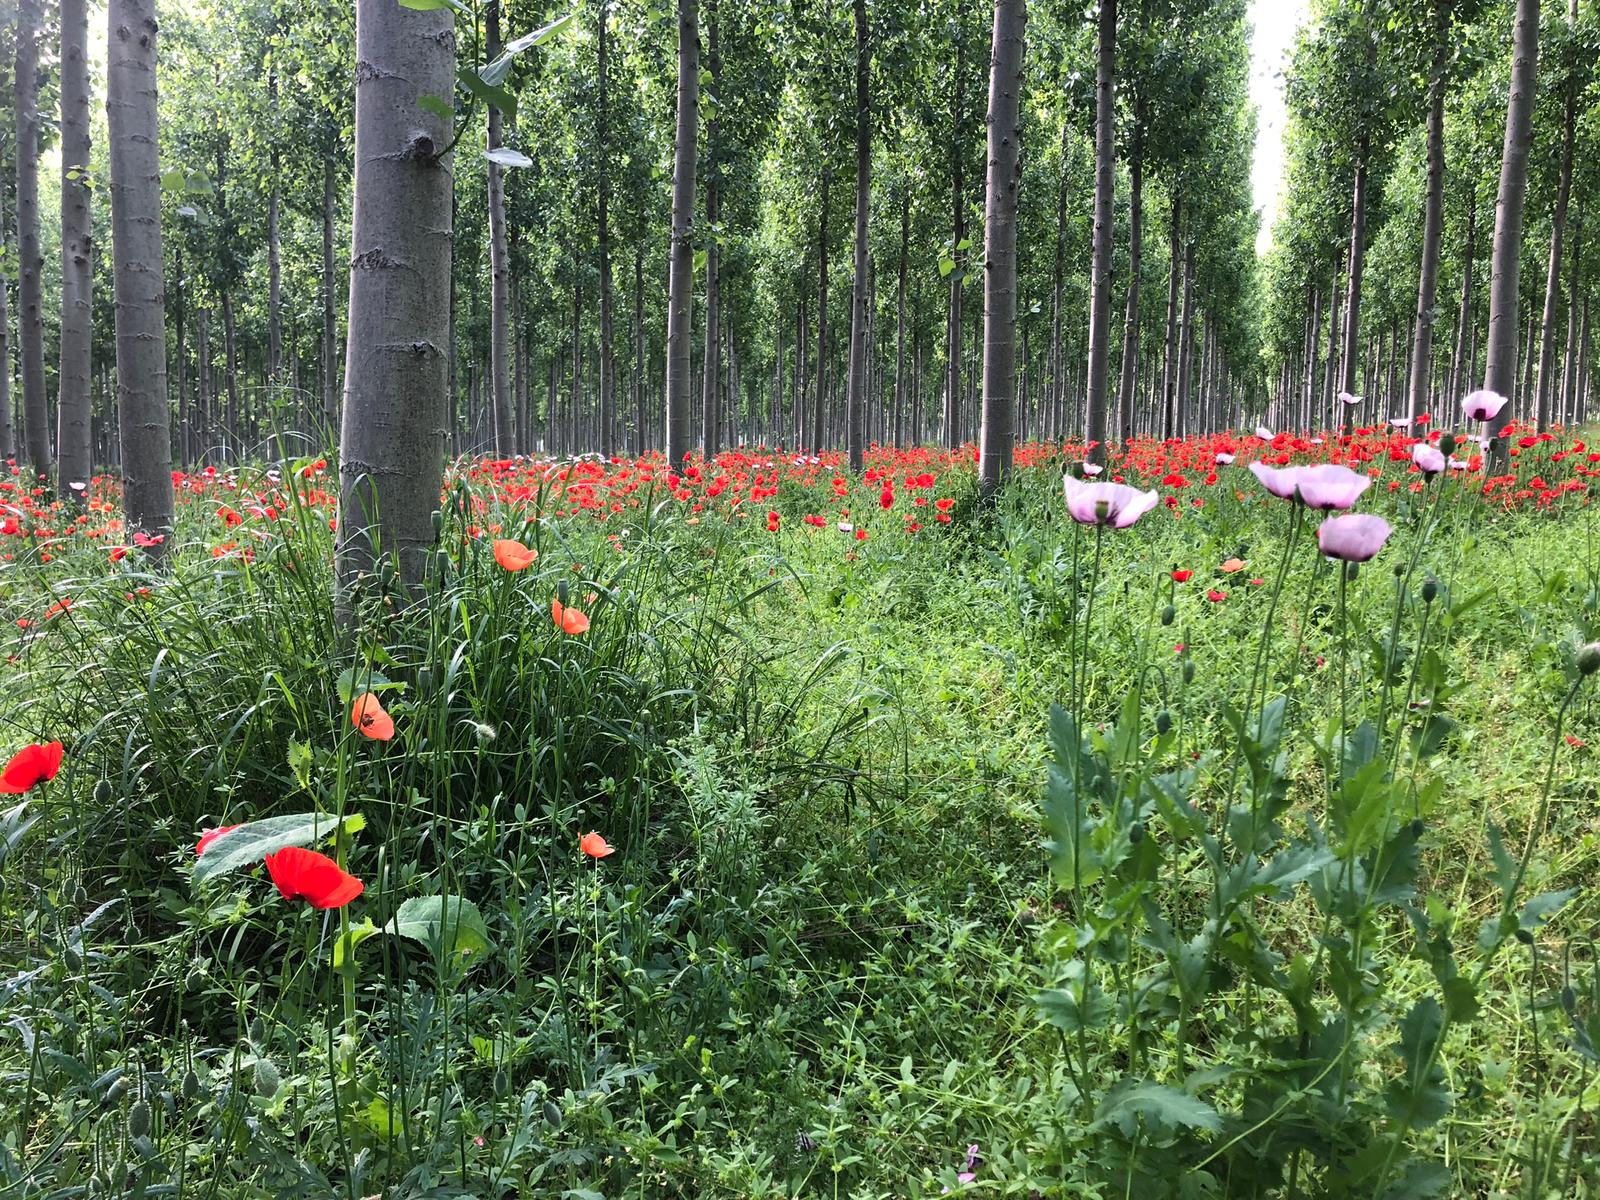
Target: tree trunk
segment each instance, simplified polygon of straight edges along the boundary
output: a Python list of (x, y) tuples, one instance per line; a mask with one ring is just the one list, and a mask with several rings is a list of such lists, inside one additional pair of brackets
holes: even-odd
[(1176, 429), (1177, 436), (1188, 436), (1190, 424), (1189, 397), (1191, 383), (1194, 309), (1195, 244), (1192, 239), (1185, 245), (1182, 321), (1176, 407), (1177, 424)]
[(421, 96), (450, 96), (455, 82), (454, 16), (448, 9), (417, 11), (382, 0), (357, 0), (354, 199), (344, 407), (339, 468), (341, 487), (337, 556), (338, 576), (344, 591), (385, 559), (397, 560), (401, 580), (414, 587), (422, 581), (435, 537), (432, 514), (438, 506), (446, 432), (447, 363), (444, 346), (448, 333), (453, 221), (451, 161), (440, 154), (452, 137), (451, 122), (419, 106)]
[(692, 332), (693, 244), (696, 157), (698, 130), (699, 63), (697, 16), (697, 0), (678, 0), (677, 81), (677, 104), (672, 199), (672, 219), (667, 340), (666, 450), (670, 467), (680, 468), (689, 450), (689, 408), (691, 401), (690, 340)]
[[(962, 271), (959, 267), (950, 273), (943, 439), (947, 447), (953, 449), (960, 444), (961, 372), (963, 339), (962, 318)], [(961, 121), (964, 99), (964, 41), (959, 20), (956, 24), (955, 84), (950, 143), (952, 194), (952, 259), (962, 253), (961, 244), (965, 237), (961, 142)]]
[(824, 167), (821, 181), (818, 251), (818, 276), (819, 288), (816, 342), (816, 382), (810, 433), (813, 453), (819, 453), (827, 439), (827, 422), (829, 415), (827, 401), (827, 374), (828, 336), (827, 313), (828, 287), (828, 231), (830, 171)]
[(1012, 465), (1016, 384), (1015, 357), (1017, 268), (1016, 253), (1018, 192), (1020, 184), (1021, 89), (1027, 0), (995, 0), (987, 127), (987, 168), (985, 213), (984, 338), (979, 477), (980, 495), (991, 504)]
[(1182, 273), (1181, 258), (1181, 202), (1178, 194), (1173, 191), (1169, 240), (1169, 285), (1168, 290), (1162, 390), (1163, 409), (1161, 430), (1164, 438), (1175, 436), (1175, 398), (1177, 387), (1179, 305)]
[(610, 184), (609, 175), (608, 1), (601, 1), (597, 27), (597, 109), (598, 243), (600, 282), (599, 411), (596, 450), (609, 458), (616, 450), (616, 387), (613, 319), (613, 287), (609, 219)]
[(1114, 91), (1116, 0), (1100, 0), (1096, 81), (1095, 178), (1087, 369), (1086, 446), (1089, 458), (1098, 463), (1104, 463), (1110, 338), (1110, 302), (1115, 174), (1114, 141), (1115, 100)]
[[(1577, 90), (1575, 79), (1569, 75), (1566, 86), (1561, 162), (1557, 196), (1552, 216), (1550, 251), (1540, 333), (1540, 343), (1536, 389), (1536, 425), (1541, 432), (1551, 423), (1557, 313), (1560, 303), (1560, 276), (1563, 263), (1563, 241), (1571, 193)], [(1578, 0), (1569, 0), (1568, 21), (1569, 29), (1577, 24)]]
[[(9, 333), (10, 325), (8, 287), (5, 280), (0, 279), (0, 469), (4, 468), (4, 460), (14, 460), (16, 456), (16, 436), (13, 423)], [(5, 210), (4, 181), (0, 176), (0, 213)], [(4, 243), (3, 221), (0, 221), (0, 246)]]
[(228, 401), (226, 418), (228, 438), (232, 446), (236, 461), (241, 461), (243, 456), (243, 434), (241, 420), (240, 394), (238, 382), (237, 345), (237, 328), (230, 292), (225, 287), (221, 296), (221, 307), (224, 329), (224, 367)]
[(1578, 299), (1581, 284), (1583, 208), (1580, 204), (1574, 226), (1571, 258), (1572, 262), (1568, 293), (1568, 321), (1561, 394), (1561, 411), (1565, 422), (1570, 425), (1576, 411), (1574, 399), (1578, 333), (1580, 320)]
[[(501, 457), (511, 453), (510, 328), (510, 276), (503, 168), (490, 159), (486, 172), (491, 287), (490, 291), (489, 388), (494, 453)], [(501, 17), (501, 0), (487, 0), (484, 9), (487, 61), (493, 62), (502, 52)], [(503, 146), (503, 113), (491, 103), (487, 108), (487, 150), (491, 153)]]
[[(1339, 262), (1336, 261), (1330, 288), (1330, 315), (1320, 408), (1324, 412), (1329, 411), (1335, 402), (1336, 367), (1341, 363), (1340, 350), (1340, 340), (1343, 329), (1341, 314), (1341, 305), (1346, 293), (1339, 288)], [(1316, 412), (1308, 413), (1307, 433), (1316, 427)]]
[[(174, 503), (168, 406), (158, 144), (156, 49), (157, 25), (153, 0), (109, 0), (108, 15), (107, 111), (110, 154), (118, 417), (127, 531), (166, 538), (174, 526)], [(149, 548), (159, 558), (167, 544), (163, 541)]]
[(715, 230), (720, 217), (718, 189), (719, 114), (721, 107), (721, 63), (718, 45), (718, 0), (712, 0), (708, 16), (708, 50), (705, 61), (713, 92), (719, 102), (707, 124), (705, 143), (705, 211), (707, 226), (705, 245), (705, 316), (702, 361), (702, 434), (703, 458), (713, 460), (722, 446), (721, 412), (722, 340), (719, 283), (719, 256)]
[(856, 46), (855, 78), (856, 86), (856, 173), (852, 302), (846, 408), (846, 441), (850, 468), (854, 473), (863, 470), (865, 445), (864, 426), (867, 400), (868, 276), (868, 234), (870, 203), (871, 147), (868, 33), (866, 0), (853, 0)]
[[(906, 445), (905, 428), (907, 392), (906, 367), (906, 298), (908, 263), (910, 192), (908, 183), (902, 194), (901, 231), (898, 267), (896, 323), (896, 369), (893, 424), (893, 441), (897, 448)], [(913, 432), (912, 442), (917, 441)]]
[(1347, 294), (1345, 303), (1342, 366), (1339, 383), (1340, 390), (1353, 394), (1357, 393), (1360, 362), (1359, 348), (1360, 318), (1366, 232), (1366, 215), (1369, 145), (1365, 134), (1361, 140), (1356, 163), (1352, 202), (1352, 219), (1348, 261)]
[[(1517, 0), (1511, 76), (1492, 252), (1489, 328), (1484, 387), (1505, 396), (1513, 396), (1516, 382), (1520, 253), (1537, 76), (1539, 0)], [(1497, 437), (1511, 419), (1514, 405), (1506, 404), (1488, 426), (1487, 435), (1496, 438), (1494, 457), (1498, 465), (1506, 460), (1504, 440)]]
[(92, 230), (90, 218), (89, 89), (87, 61), (87, 8), (85, 0), (61, 0), (61, 192), (60, 203), (62, 270), (60, 336), (58, 370), (58, 419), (59, 491), (79, 503), (87, 498), (89, 480), (93, 472), (90, 407), (92, 286)]
[(1447, 42), (1447, 11), (1441, 3), (1432, 75), (1430, 103), (1426, 137), (1427, 177), (1419, 282), (1410, 378), (1408, 414), (1413, 420), (1429, 407), (1434, 326), (1437, 297), (1437, 280), (1443, 209), (1445, 79), (1452, 49)]
[(1063, 301), (1067, 203), (1065, 169), (1068, 130), (1063, 127), (1061, 148), (1062, 164), (1057, 173), (1057, 203), (1055, 245), (1052, 280), (1052, 306), (1050, 354), (1051, 358), (1050, 413), (1050, 436), (1059, 438), (1062, 433), (1066, 383), (1063, 338)]
[(1450, 403), (1458, 402), (1465, 390), (1462, 381), (1472, 373), (1473, 364), (1467, 360), (1469, 333), (1473, 326), (1472, 311), (1477, 205), (1475, 183), (1469, 183), (1466, 241), (1464, 249), (1462, 287), (1450, 381)]
[(21, 0), (18, 12), (15, 70), (15, 162), (17, 188), (19, 348), (23, 405), (24, 435), (30, 467), (41, 486), (49, 486), (52, 462), (45, 377), (42, 308), (42, 270), (37, 185), (39, 151), (38, 82), (38, 44), (41, 21), (38, 0)]
[(1139, 361), (1142, 242), (1142, 218), (1144, 100), (1137, 102), (1129, 166), (1130, 174), (1129, 256), (1121, 368), (1118, 395), (1118, 438), (1125, 445), (1131, 437)]
[(323, 415), (326, 436), (331, 438), (339, 426), (338, 349), (335, 314), (334, 215), (336, 193), (333, 155), (331, 150), (323, 155), (322, 250), (321, 288), (322, 328), (320, 347), (322, 366), (321, 374)]

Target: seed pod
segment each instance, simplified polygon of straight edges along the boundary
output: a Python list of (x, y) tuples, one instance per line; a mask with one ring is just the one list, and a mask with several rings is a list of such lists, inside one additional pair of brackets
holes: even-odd
[(1458, 444), (1457, 436), (1452, 432), (1447, 432), (1442, 435), (1439, 444), (1439, 448), (1442, 453), (1448, 457), (1453, 454)]
[(130, 1107), (127, 1119), (127, 1130), (129, 1137), (135, 1139), (148, 1136), (151, 1124), (151, 1109), (147, 1101), (141, 1098)]
[(270, 1060), (258, 1057), (254, 1069), (254, 1083), (257, 1094), (265, 1099), (270, 1099), (277, 1093), (281, 1080), (278, 1069)]
[(1421, 590), (1421, 594), (1425, 603), (1430, 604), (1434, 602), (1437, 597), (1439, 588), (1437, 580), (1430, 578), (1425, 581)]
[(433, 532), (436, 538), (441, 534), (444, 520), (442, 511), (436, 509), (431, 514), (431, 524)]
[(1600, 642), (1593, 642), (1582, 647), (1579, 651), (1577, 657), (1577, 666), (1581, 675), (1586, 676), (1591, 675), (1600, 670)]

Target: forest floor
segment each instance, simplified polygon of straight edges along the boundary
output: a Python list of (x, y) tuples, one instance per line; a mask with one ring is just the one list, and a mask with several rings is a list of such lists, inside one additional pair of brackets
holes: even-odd
[[(114, 481), (98, 480), (84, 512), (37, 499), (5, 528), (0, 601), (9, 638), (2, 753), (60, 739), (63, 765), (0, 817), (0, 1185), (9, 1196), (939, 1196), (1600, 1196), (1600, 992), (1591, 883), (1600, 864), (1600, 703), (1581, 648), (1600, 636), (1600, 542), (1586, 491), (1597, 457), (1571, 435), (1522, 447), (1504, 481), (1412, 470), (1409, 437), (1386, 431), (1330, 442), (1219, 436), (1135, 447), (1107, 473), (1157, 490), (1160, 502), (1127, 530), (1074, 523), (1062, 499), (1060, 454), (1029, 446), (993, 513), (979, 509), (970, 454), (878, 452), (863, 479), (828, 459), (741, 452), (680, 476), (656, 462), (472, 462), (453, 467), (425, 602), (375, 586), (341, 633), (331, 603), (333, 480), (325, 461), (186, 475), (166, 568), (121, 540)], [(1352, 573), (1315, 552), (1312, 514), (1265, 493), (1244, 461), (1354, 463), (1375, 479), (1357, 505), (1395, 530), (1375, 561)], [(281, 849), (322, 850), (365, 887), (323, 911), (284, 894)]]

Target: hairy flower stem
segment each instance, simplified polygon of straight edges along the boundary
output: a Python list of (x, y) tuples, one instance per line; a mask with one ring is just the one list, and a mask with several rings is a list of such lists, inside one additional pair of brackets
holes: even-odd
[[(1421, 532), (1414, 541), (1406, 568), (1400, 582), (1384, 656), (1384, 666), (1380, 696), (1380, 707), (1377, 727), (1381, 736), (1387, 734), (1387, 722), (1398, 653), (1398, 639), (1402, 618), (1420, 556), (1437, 522), (1438, 502), (1443, 490), (1441, 474), (1441, 485), (1432, 491), (1421, 522)], [(1403, 728), (1404, 718), (1403, 711), (1399, 721)], [(1395, 741), (1399, 740), (1398, 729)]]

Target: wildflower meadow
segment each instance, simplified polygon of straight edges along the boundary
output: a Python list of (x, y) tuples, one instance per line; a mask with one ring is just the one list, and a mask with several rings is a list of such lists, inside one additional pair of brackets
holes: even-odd
[(1298, 436), (1265, 430), (1133, 443), (1097, 470), (1072, 443), (1027, 444), (992, 509), (979, 505), (973, 450), (874, 449), (859, 474), (833, 456), (752, 447), (672, 469), (660, 458), (464, 458), (447, 471), (421, 600), (381, 575), (337, 612), (331, 569), (336, 509), (325, 458), (178, 473), (171, 545), (125, 531), (115, 479), (95, 478), (83, 508), (6, 483), (0, 595), (8, 625), (0, 889), (7, 931), (0, 991), (0, 1178), (12, 1196), (1172, 1196), (1595, 1196), (1600, 987), (1591, 883), (1600, 857), (1600, 548), (1590, 496), (1600, 457), (1576, 430), (1479, 440), (1470, 405), (1460, 417)]

